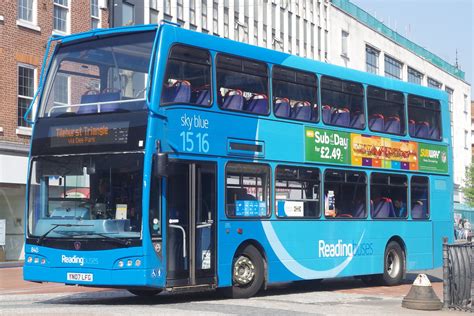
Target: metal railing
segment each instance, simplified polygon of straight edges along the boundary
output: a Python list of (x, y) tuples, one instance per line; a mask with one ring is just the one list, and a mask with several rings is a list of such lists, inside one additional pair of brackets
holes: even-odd
[(474, 279), (473, 275), (474, 271), (474, 246), (471, 240), (449, 244), (445, 238), (443, 244), (443, 292), (444, 308), (457, 309), (469, 311), (473, 311), (474, 283)]

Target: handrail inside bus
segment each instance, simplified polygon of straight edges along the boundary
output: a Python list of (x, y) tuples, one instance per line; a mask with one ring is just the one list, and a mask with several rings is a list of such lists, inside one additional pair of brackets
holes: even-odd
[(85, 106), (97, 106), (98, 113), (102, 113), (100, 111), (100, 106), (110, 104), (125, 103), (141, 101), (145, 101), (147, 99), (145, 98), (141, 98), (137, 99), (120, 100), (110, 101), (97, 102), (89, 103), (83, 103), (79, 104), (67, 105), (54, 106), (49, 109), (48, 113), (48, 117), (50, 117), (53, 110), (57, 109), (73, 107), (80, 107), (78, 108)]

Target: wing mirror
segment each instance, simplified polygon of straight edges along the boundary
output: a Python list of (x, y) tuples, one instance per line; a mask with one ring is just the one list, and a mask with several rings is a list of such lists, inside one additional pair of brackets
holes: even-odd
[(163, 177), (167, 177), (168, 173), (167, 174), (168, 164), (168, 153), (159, 152), (154, 155), (153, 160), (153, 172), (154, 176), (159, 178)]

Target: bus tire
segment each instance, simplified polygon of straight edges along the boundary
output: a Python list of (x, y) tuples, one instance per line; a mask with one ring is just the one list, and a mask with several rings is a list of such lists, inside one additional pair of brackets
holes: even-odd
[(130, 293), (140, 297), (152, 297), (162, 292), (163, 291), (159, 289), (153, 290), (146, 290), (132, 289), (128, 289), (128, 290)]
[(224, 294), (229, 297), (234, 298), (248, 298), (253, 296), (262, 288), (264, 281), (264, 262), (261, 254), (254, 246), (248, 245), (241, 251), (235, 255), (232, 265), (232, 287), (226, 288)]
[(405, 257), (404, 252), (400, 245), (394, 241), (390, 241), (385, 249), (384, 260), (384, 271), (381, 276), (381, 280), (384, 285), (391, 286), (400, 284), (404, 275), (405, 265)]

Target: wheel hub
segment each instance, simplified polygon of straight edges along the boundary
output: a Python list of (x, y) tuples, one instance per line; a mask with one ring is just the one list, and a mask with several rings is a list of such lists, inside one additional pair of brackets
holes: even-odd
[(388, 273), (390, 277), (395, 278), (398, 274), (400, 270), (401, 261), (399, 256), (398, 255), (395, 251), (391, 249), (387, 255), (387, 263), (386, 261), (387, 273)]
[(234, 265), (234, 269), (233, 278), (235, 283), (239, 285), (246, 285), (250, 284), (253, 280), (255, 275), (255, 267), (251, 260), (247, 257), (243, 256), (241, 256), (235, 261)]

